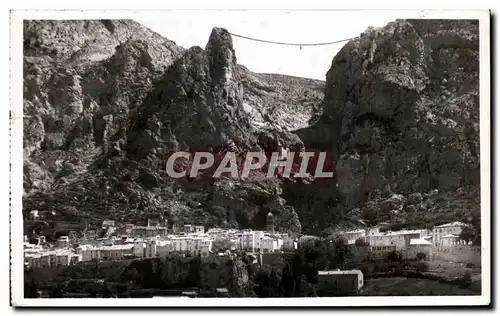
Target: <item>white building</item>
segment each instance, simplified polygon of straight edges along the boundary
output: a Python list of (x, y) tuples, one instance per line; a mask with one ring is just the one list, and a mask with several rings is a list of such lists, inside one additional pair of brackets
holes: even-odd
[(380, 234), (380, 227), (376, 226), (374, 227), (368, 228), (366, 231), (366, 236), (369, 236), (376, 235)]
[(58, 243), (59, 247), (64, 248), (65, 248), (69, 247), (70, 243), (69, 237), (67, 236), (62, 236), (58, 239)]
[(84, 244), (86, 245), (81, 245), (76, 248), (76, 254), (80, 254), (82, 257), (82, 261), (87, 262), (85, 261), (100, 260), (101, 256), (101, 253), (100, 248), (90, 245)]
[(336, 292), (344, 294), (351, 293), (355, 293), (361, 289), (364, 285), (364, 281), (363, 274), (361, 270), (335, 270), (333, 271), (318, 271), (318, 283), (321, 285), (328, 285), (332, 287)]
[(263, 252), (274, 252), (278, 250), (280, 250), (281, 247), (279, 245), (278, 238), (274, 238), (269, 236), (265, 236), (260, 239), (260, 251)]
[(425, 254), (425, 258), (426, 260), (430, 260), (432, 253), (432, 243), (424, 239), (412, 239), (409, 246), (403, 253), (404, 260), (405, 259), (415, 259), (417, 258), (417, 254), (421, 253)]
[(134, 244), (126, 244), (122, 245), (118, 245), (106, 246), (101, 247), (101, 257), (105, 260), (120, 260), (129, 257), (129, 258), (133, 256), (134, 249)]
[(131, 235), (139, 237), (149, 237), (166, 236), (167, 234), (167, 227), (157, 226), (134, 226), (132, 229)]
[(419, 236), (417, 237), (412, 239), (421, 239), (428, 235), (428, 231), (425, 229), (417, 229), (415, 230), (401, 230), (394, 233), (397, 233), (403, 235), (410, 235)]
[(157, 251), (156, 247), (157, 247), (156, 241), (149, 241), (145, 243), (145, 257), (148, 258), (156, 257)]
[(133, 253), (134, 257), (140, 258), (145, 256), (145, 242), (141, 239), (137, 240), (135, 240), (133, 244), (134, 245), (133, 249)]
[(76, 254), (81, 256), (81, 261), (106, 260), (120, 260), (128, 257), (132, 257), (135, 251), (134, 248), (135, 244), (122, 244), (118, 245), (102, 246), (98, 247), (89, 245), (82, 245), (76, 248)]
[(171, 237), (170, 250), (172, 252), (186, 252), (188, 249), (188, 244), (187, 237), (181, 236), (176, 236), (172, 238)]
[(74, 259), (75, 255), (71, 250), (67, 249), (49, 250), (37, 248), (38, 249), (33, 248), (29, 249), (25, 249), (24, 257), (26, 267), (39, 268), (57, 267), (66, 266), (81, 261), (78, 254)]
[(390, 253), (391, 253), (398, 250), (398, 247), (395, 245), (387, 245), (371, 246), (370, 244), (369, 248), (371, 253), (372, 258), (377, 259), (386, 259)]
[(212, 247), (212, 240), (211, 240), (207, 238), (203, 240), (201, 246), (201, 255), (202, 257), (206, 257), (211, 253)]
[(73, 253), (70, 251), (65, 250), (67, 251), (62, 250), (64, 251), (54, 251), (54, 255), (56, 259), (56, 266), (58, 267), (63, 266), (67, 266), (70, 264)]
[(440, 238), (439, 244), (436, 246), (441, 247), (450, 247), (452, 246), (464, 244), (460, 239), (459, 236), (453, 234), (450, 234), (442, 236)]
[(366, 236), (366, 239), (370, 246), (376, 247), (383, 246), (396, 246), (396, 248), (401, 249), (399, 248), (404, 248), (406, 244), (405, 237), (404, 235), (400, 235), (396, 233), (392, 232), (384, 232), (386, 233), (382, 233), (371, 235)]
[(205, 234), (205, 231), (204, 226), (195, 226), (194, 229), (195, 233), (199, 235), (201, 235)]
[(70, 257), (70, 264), (76, 264), (80, 262), (82, 262), (82, 255), (80, 254), (72, 254)]
[(365, 240), (372, 246), (396, 246), (397, 249), (401, 249), (409, 246), (412, 239), (422, 239), (427, 236), (428, 231), (424, 229), (414, 230), (404, 230), (394, 231), (380, 232), (377, 227), (377, 230), (368, 230), (368, 234), (366, 235)]
[(38, 210), (34, 210), (30, 212), (30, 219), (35, 220), (35, 221), (39, 218), (39, 214)]
[(359, 229), (357, 230), (350, 231), (344, 232), (340, 232), (339, 235), (349, 242), (350, 241), (354, 241), (361, 238), (365, 238), (366, 236), (366, 231), (363, 229)]
[(247, 251), (252, 251), (250, 252), (258, 251), (261, 247), (261, 240), (264, 236), (264, 232), (262, 231), (255, 231), (247, 230), (249, 231), (245, 231), (238, 236), (238, 248)]
[(102, 223), (102, 229), (106, 229), (110, 227), (115, 227), (115, 221), (113, 220), (104, 220)]
[(466, 224), (459, 222), (453, 222), (442, 225), (433, 227), (432, 239), (433, 241), (433, 246), (438, 247), (445, 247), (453, 245), (453, 242), (458, 242), (456, 240), (461, 233), (463, 227), (467, 226)]

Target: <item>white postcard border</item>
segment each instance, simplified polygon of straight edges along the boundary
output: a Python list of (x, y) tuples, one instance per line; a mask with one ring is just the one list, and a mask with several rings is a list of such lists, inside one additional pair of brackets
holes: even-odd
[(11, 121), (11, 161), (12, 165), (11, 182), (11, 274), (12, 305), (17, 306), (139, 306), (143, 307), (218, 306), (383, 306), (410, 306), (433, 305), (438, 306), (457, 305), (488, 305), (491, 301), (491, 268), (490, 235), (491, 211), (490, 198), (491, 194), (490, 179), (491, 172), (490, 157), (490, 18), (488, 10), (453, 11), (415, 10), (401, 10), (401, 18), (480, 19), (480, 119), (481, 185), (482, 265), (482, 296), (424, 296), (386, 297), (375, 297), (363, 296), (359, 297), (277, 298), (225, 298), (209, 299), (203, 298), (189, 299), (173, 298), (149, 299), (24, 299), (23, 294), (23, 221), (22, 217), (23, 171), (23, 122), (22, 118), (23, 102), (23, 67), (22, 63), (23, 45), (22, 37), (23, 32), (22, 19), (141, 19), (145, 16), (162, 14), (158, 11), (127, 11), (123, 10), (89, 11), (78, 10), (72, 11), (57, 11), (11, 11), (11, 110), (15, 117)]

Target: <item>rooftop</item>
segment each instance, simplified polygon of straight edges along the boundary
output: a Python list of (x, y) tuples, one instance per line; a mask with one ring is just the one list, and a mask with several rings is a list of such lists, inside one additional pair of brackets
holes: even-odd
[(440, 228), (450, 227), (461, 226), (467, 226), (467, 224), (461, 222), (455, 221), (457, 222), (453, 222), (437, 226), (435, 227)]
[(410, 241), (410, 245), (432, 245), (432, 243), (424, 239), (411, 239)]
[(318, 275), (342, 275), (357, 274), (361, 274), (362, 276), (362, 271), (360, 270), (355, 269), (353, 270), (338, 270), (322, 271), (318, 271)]
[(341, 234), (352, 234), (365, 233), (365, 230), (363, 229), (359, 229), (357, 230), (348, 231), (344, 232), (341, 232)]

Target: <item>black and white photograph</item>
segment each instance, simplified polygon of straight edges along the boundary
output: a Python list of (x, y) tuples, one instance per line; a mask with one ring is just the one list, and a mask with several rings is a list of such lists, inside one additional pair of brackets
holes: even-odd
[(490, 187), (490, 11), (480, 11), (190, 10), (140, 11), (11, 11), (11, 102), (10, 106), (11, 152), (11, 303), (15, 306), (321, 306), (489, 305), (491, 300)]

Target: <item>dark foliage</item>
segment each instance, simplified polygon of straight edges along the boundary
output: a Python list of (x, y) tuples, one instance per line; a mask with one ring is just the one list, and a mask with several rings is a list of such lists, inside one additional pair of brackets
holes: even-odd
[(299, 248), (293, 256), (285, 258), (286, 262), (280, 272), (274, 267), (264, 266), (255, 273), (253, 278), (254, 288), (254, 293), (259, 297), (312, 297), (317, 296), (317, 275), (319, 270), (331, 270), (339, 268), (344, 268), (346, 259), (350, 257), (350, 251), (343, 239), (320, 239), (312, 243), (306, 244)]
[(426, 260), (426, 256), (427, 257), (425, 253), (421, 252), (420, 252), (416, 254), (416, 259), (419, 260)]
[(401, 253), (402, 252), (395, 251), (393, 251), (388, 254), (387, 259), (389, 261), (396, 262), (400, 263), (403, 262), (403, 257)]

